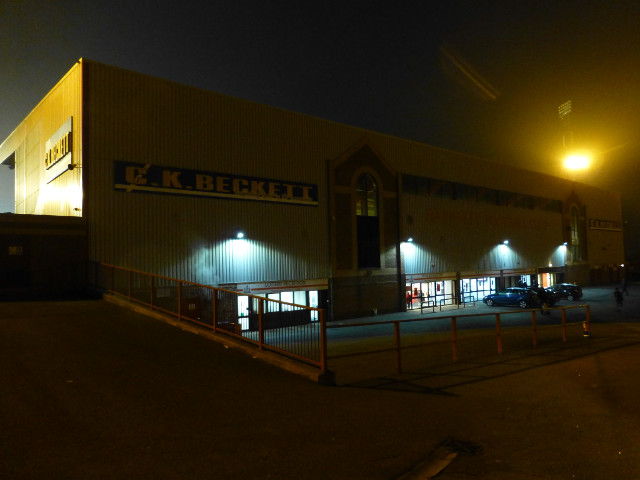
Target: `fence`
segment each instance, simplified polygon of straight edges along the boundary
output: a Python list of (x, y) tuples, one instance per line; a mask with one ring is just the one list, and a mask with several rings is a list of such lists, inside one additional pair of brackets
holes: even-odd
[[(270, 350), (319, 368), (323, 373), (327, 371), (326, 356), (326, 327), (324, 310), (266, 298), (143, 272), (107, 264), (94, 264), (91, 275), (95, 286), (103, 290), (188, 322), (193, 323), (217, 333), (227, 335), (258, 346), (262, 350)], [(250, 303), (249, 314), (243, 317), (238, 315), (239, 296), (248, 297)]]
[(435, 312), (435, 308), (439, 306), (439, 310), (442, 312), (443, 306), (456, 305), (458, 309), (462, 307), (462, 308), (466, 308), (467, 304), (472, 304), (470, 305), (475, 306), (475, 296), (471, 295), (461, 297), (461, 301), (456, 303), (455, 298), (452, 296), (445, 298), (440, 299), (438, 303), (432, 299), (425, 299), (425, 297), (420, 297), (420, 309), (423, 314), (425, 309), (431, 309), (433, 314)]
[[(503, 325), (502, 320), (504, 316), (519, 314), (529, 312), (531, 316), (530, 326), (531, 332), (531, 341), (534, 347), (538, 346), (539, 324), (536, 313), (540, 312), (544, 315), (549, 314), (553, 311), (560, 311), (560, 318), (558, 324), (548, 320), (544, 326), (559, 329), (562, 342), (567, 342), (567, 326), (572, 325), (581, 325), (581, 336), (586, 337), (590, 335), (591, 322), (589, 305), (576, 305), (538, 309), (506, 311), (495, 313), (483, 313), (439, 316), (424, 318), (346, 324), (328, 325), (326, 329), (357, 329), (375, 326), (378, 330), (382, 326), (390, 324), (393, 328), (393, 342), (392, 346), (347, 353), (326, 355), (328, 360), (335, 360), (345, 358), (389, 352), (395, 352), (396, 373), (402, 373), (403, 351), (419, 347), (423, 348), (436, 345), (450, 345), (453, 363), (459, 360), (460, 352), (460, 323), (471, 318), (495, 317), (495, 347), (498, 354), (503, 354)], [(443, 338), (441, 329), (438, 335), (433, 335), (435, 340), (427, 342), (414, 342), (409, 345), (402, 345), (401, 338), (401, 325), (405, 325), (419, 322), (432, 322), (439, 320), (450, 320), (450, 326), (448, 330), (449, 338)], [(567, 311), (574, 309), (585, 309), (584, 319), (571, 322), (567, 321)], [(424, 337), (429, 334), (428, 329), (418, 329), (417, 335)], [(486, 326), (477, 327), (486, 331)], [(478, 343), (475, 338), (473, 343)], [(484, 355), (488, 352), (480, 352)]]
[[(552, 308), (423, 317), (410, 319), (326, 325), (324, 310), (176, 279), (107, 264), (94, 264), (93, 283), (100, 289), (176, 317), (180, 320), (196, 324), (217, 334), (224, 334), (255, 345), (262, 350), (270, 350), (319, 368), (322, 374), (328, 372), (328, 361), (387, 352), (394, 352), (396, 372), (403, 373), (403, 352), (420, 347), (437, 346), (449, 348), (453, 362), (457, 361), (463, 348), (481, 349), (486, 346), (475, 337), (462, 348), (460, 330), (468, 328), (471, 317), (482, 318), (495, 317), (494, 322), (477, 327), (477, 330), (488, 331), (487, 326), (494, 328), (493, 340), (497, 353), (503, 353), (503, 317), (530, 312), (531, 341), (534, 347), (538, 344), (538, 326), (537, 313), (561, 312), (558, 324), (548, 322), (544, 327), (560, 328), (562, 341), (567, 342), (567, 325), (582, 325), (584, 337), (590, 333), (590, 310), (588, 305), (565, 306)], [(329, 355), (327, 351), (328, 329), (352, 328), (363, 332), (359, 337), (363, 339), (371, 337), (366, 327), (380, 328), (386, 325), (393, 326), (393, 333), (382, 338), (393, 341), (389, 347), (357, 351), (353, 342), (346, 353)], [(449, 324), (436, 335), (424, 327), (414, 328), (414, 336), (422, 339), (428, 336), (430, 341), (401, 342), (401, 325), (408, 331), (408, 323), (444, 321)], [(238, 303), (241, 296), (247, 298), (250, 303), (249, 316), (238, 316)], [(584, 318), (571, 322), (567, 320), (567, 311), (572, 309), (585, 309)], [(475, 304), (475, 298), (467, 298), (463, 304)], [(358, 349), (368, 343), (357, 342)]]

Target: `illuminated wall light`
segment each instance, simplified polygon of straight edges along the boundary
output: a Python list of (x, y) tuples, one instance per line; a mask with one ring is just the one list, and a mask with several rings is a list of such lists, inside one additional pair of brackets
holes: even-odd
[(509, 245), (509, 240), (504, 240), (503, 243), (505, 245)]
[(243, 232), (242, 231), (238, 231), (240, 232), (237, 232), (236, 237), (238, 239), (243, 239), (245, 236)]
[(402, 252), (404, 256), (405, 266), (409, 265), (412, 269), (419, 249), (419, 248), (411, 236), (401, 243), (400, 247)]

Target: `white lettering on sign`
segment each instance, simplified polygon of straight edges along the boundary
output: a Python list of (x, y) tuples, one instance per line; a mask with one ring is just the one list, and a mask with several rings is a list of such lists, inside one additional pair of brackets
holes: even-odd
[(72, 118), (70, 117), (45, 143), (45, 149), (43, 162), (45, 182), (49, 183), (59, 176), (76, 167), (73, 161), (72, 152), (73, 148), (72, 141)]
[(254, 177), (155, 166), (148, 164), (139, 164), (118, 161), (114, 163), (114, 189), (130, 192), (175, 194), (193, 196), (227, 198), (262, 201), (314, 206), (318, 206), (318, 187), (314, 184), (299, 183)]
[(609, 220), (597, 219), (589, 218), (589, 229), (612, 231), (622, 231), (622, 222)]

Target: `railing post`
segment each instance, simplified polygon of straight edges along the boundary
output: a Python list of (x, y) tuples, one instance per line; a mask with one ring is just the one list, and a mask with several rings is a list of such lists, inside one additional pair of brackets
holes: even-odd
[(401, 358), (400, 336), (399, 327), (399, 321), (395, 320), (394, 323), (394, 332), (395, 340), (396, 356), (397, 372), (398, 374), (402, 373)]
[(562, 333), (562, 338), (563, 342), (567, 342), (566, 327), (566, 309), (563, 307), (561, 311), (561, 315)]
[(178, 316), (178, 320), (181, 321), (182, 319), (182, 281), (178, 281), (178, 310), (177, 308)]
[(263, 309), (264, 299), (260, 298), (259, 301), (258, 308), (258, 312), (259, 334), (259, 347), (261, 351), (263, 349), (264, 339), (263, 316)]
[(532, 317), (532, 321), (533, 341), (533, 346), (537, 348), (537, 336), (536, 311), (532, 311), (531, 313)]
[(456, 325), (456, 317), (451, 317), (451, 322), (452, 344), (452, 348), (453, 362), (457, 362), (458, 358), (457, 332)]
[(212, 295), (212, 299), (211, 303), (212, 307), (212, 329), (215, 334), (217, 331), (217, 323), (216, 308), (217, 294), (217, 290), (213, 288), (211, 288)]
[(130, 271), (128, 273), (128, 297), (129, 301), (131, 301), (132, 295), (132, 279), (133, 273), (134, 272)]
[(321, 356), (320, 360), (321, 372), (326, 373), (328, 369), (327, 360), (327, 332), (324, 314), (324, 309), (320, 309), (318, 310), (321, 328), (321, 332), (320, 345), (321, 349), (320, 352)]
[(150, 279), (151, 288), (150, 299), (150, 306), (153, 311), (154, 305), (154, 301), (155, 277), (151, 276)]
[(590, 306), (586, 304), (586, 319), (584, 323), (583, 321), (583, 335), (585, 338), (590, 337), (590, 322), (591, 324), (590, 317), (591, 319), (590, 312)]
[(498, 354), (502, 354), (502, 347), (501, 332), (500, 317), (500, 313), (496, 314), (496, 334), (497, 348), (497, 352)]

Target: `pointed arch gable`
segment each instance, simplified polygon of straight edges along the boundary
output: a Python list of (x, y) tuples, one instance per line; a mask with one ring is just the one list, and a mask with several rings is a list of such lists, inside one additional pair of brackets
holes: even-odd
[[(349, 312), (366, 312), (374, 304), (383, 311), (399, 311), (404, 305), (404, 282), (400, 270), (399, 220), (400, 216), (399, 174), (364, 136), (338, 156), (328, 162), (329, 175), (330, 235), (332, 262), (331, 291), (334, 304), (342, 306), (333, 313), (338, 318)], [(372, 210), (362, 211), (365, 201)]]
[(393, 167), (386, 161), (381, 153), (376, 150), (366, 138), (362, 138), (333, 160), (330, 169), (333, 175), (333, 184), (336, 186), (351, 186), (353, 181), (354, 171), (360, 169), (375, 172), (381, 181), (380, 190), (391, 191), (396, 191), (397, 183), (396, 181), (397, 173)]

